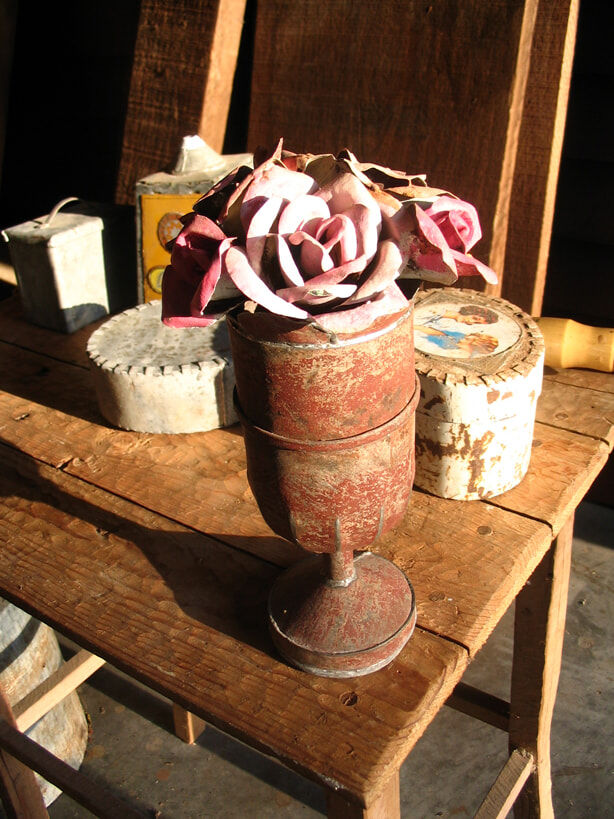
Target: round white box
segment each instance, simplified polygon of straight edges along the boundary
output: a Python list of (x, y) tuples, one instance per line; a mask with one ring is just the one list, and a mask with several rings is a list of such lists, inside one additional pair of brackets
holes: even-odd
[(444, 288), (420, 293), (416, 296), (415, 327), (416, 368), (421, 384), (421, 397), (416, 416), (416, 486), (444, 498), (467, 499), (487, 498), (503, 493), (519, 483), (527, 471), (530, 459), (537, 398), (541, 392), (544, 356), (543, 338), (535, 322), (517, 307), (506, 301), (469, 290)]
[(135, 431), (161, 433), (186, 433), (209, 430), (234, 424), (237, 420), (233, 405), (234, 373), (225, 319), (210, 327), (171, 329), (161, 323), (161, 301), (153, 301), (128, 310), (111, 318), (91, 335), (87, 350), (101, 414), (114, 426)]

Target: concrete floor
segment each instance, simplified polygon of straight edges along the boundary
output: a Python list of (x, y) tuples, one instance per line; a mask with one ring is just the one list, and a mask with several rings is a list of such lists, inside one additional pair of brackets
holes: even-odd
[[(79, 689), (83, 703), (91, 719), (92, 733), (82, 770), (100, 778), (152, 810), (152, 815), (184, 819), (207, 817), (235, 819), (241, 817), (297, 819), (322, 816), (326, 809), (321, 789), (210, 727), (192, 747), (173, 736), (170, 703), (106, 667)], [(554, 803), (557, 817), (614, 817), (614, 755), (610, 749), (614, 716), (614, 604), (611, 594), (614, 584), (614, 509), (584, 502), (578, 509), (562, 673), (553, 727), (552, 758)], [(497, 730), (444, 707), (401, 770), (402, 817), (472, 817), (506, 757), (506, 736)], [(508, 671), (512, 645), (513, 612), (509, 612), (465, 676), (464, 680), (505, 698), (509, 694)], [(51, 819), (88, 818), (91, 814), (62, 794), (49, 809)]]

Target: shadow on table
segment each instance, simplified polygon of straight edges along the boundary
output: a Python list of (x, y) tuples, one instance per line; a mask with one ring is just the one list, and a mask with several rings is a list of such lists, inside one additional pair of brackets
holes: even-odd
[[(34, 507), (39, 518), (51, 520), (60, 533), (51, 544), (42, 543), (37, 550), (37, 560), (57, 563), (63, 538), (69, 544), (70, 557), (62, 583), (67, 604), (74, 597), (75, 606), (82, 606), (91, 620), (98, 611), (102, 622), (115, 623), (120, 630), (123, 626), (121, 604), (151, 613), (150, 629), (144, 620), (141, 632), (135, 636), (134, 651), (142, 650), (140, 646), (154, 631), (158, 616), (164, 628), (174, 623), (177, 630), (169, 635), (179, 645), (193, 639), (206, 639), (207, 635), (200, 626), (210, 627), (269, 656), (275, 656), (266, 625), (266, 604), (269, 588), (281, 569), (240, 549), (241, 543), (254, 539), (237, 536), (233, 538), (236, 549), (209, 536), (168, 521), (168, 530), (149, 527), (109, 509), (100, 507), (70, 492), (67, 487), (83, 488), (82, 482), (66, 476), (63, 487), (46, 478), (35, 462), (10, 453), (8, 449), (0, 480), (0, 494), (20, 497), (27, 502), (26, 510), (30, 516)], [(179, 625), (172, 618), (172, 608), (178, 606), (177, 618)], [(297, 548), (288, 544), (289, 555)], [(53, 608), (50, 604), (49, 618), (53, 618)], [(117, 506), (122, 507), (125, 501), (117, 500)], [(146, 518), (150, 513), (140, 510)]]
[[(70, 549), (71, 557), (48, 573), (55, 578), (43, 586), (49, 593), (37, 599), (36, 610), (26, 603), (29, 591), (23, 589), (23, 605), (48, 623), (93, 652), (128, 650), (128, 635), (133, 636), (132, 651), (142, 656), (159, 651), (163, 639), (167, 666), (178, 656), (188, 642), (192, 655), (199, 640), (206, 642), (214, 637), (209, 628), (235, 639), (239, 653), (245, 645), (270, 658), (277, 658), (266, 627), (266, 602), (270, 586), (281, 569), (258, 558), (169, 521), (168, 530), (153, 529), (89, 502), (47, 479), (35, 463), (18, 456), (8, 458), (0, 475), (0, 495), (23, 500), (29, 514), (50, 522), (58, 534), (51, 546), (39, 538), (33, 548), (37, 561), (53, 562), (63, 548)], [(319, 789), (293, 774), (281, 776), (279, 765), (260, 753), (237, 744), (223, 733), (206, 731), (199, 741), (199, 745), (319, 811)], [(172, 731), (170, 713), (158, 694), (136, 680), (126, 679), (122, 671), (131, 674), (129, 659), (123, 668), (103, 667), (89, 683), (168, 732)], [(100, 643), (79, 639), (79, 614), (69, 621), (65, 611), (82, 608), (89, 623), (114, 624), (118, 630), (111, 636), (99, 629)], [(132, 625), (124, 625), (124, 607), (134, 610), (140, 603), (149, 616), (130, 618)], [(22, 528), (26, 547), (33, 542), (26, 523)], [(23, 519), (22, 508), (12, 500), (8, 507)], [(19, 606), (22, 602), (18, 592), (6, 594)], [(58, 585), (62, 587), (63, 605), (57, 606)], [(24, 559), (31, 565), (30, 548), (23, 548)], [(21, 551), (9, 558), (18, 565)], [(64, 573), (60, 580), (56, 575), (58, 568)], [(172, 606), (179, 607), (174, 619)]]

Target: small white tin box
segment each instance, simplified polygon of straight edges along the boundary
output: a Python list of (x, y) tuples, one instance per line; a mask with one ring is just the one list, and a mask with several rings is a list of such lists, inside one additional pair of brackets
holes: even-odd
[(8, 241), (11, 259), (15, 268), (24, 315), (31, 322), (53, 330), (70, 333), (108, 314), (125, 308), (136, 302), (136, 279), (132, 267), (135, 247), (133, 209), (110, 205), (87, 203), (71, 197), (61, 201), (48, 215), (2, 230), (3, 238)]
[(541, 392), (545, 345), (537, 325), (531, 318), (509, 302), (469, 290), (444, 288), (420, 293), (416, 296), (415, 331), (416, 368), (421, 384), (421, 397), (416, 415), (416, 485), (441, 497), (459, 499), (487, 498), (503, 493), (519, 483), (526, 473), (530, 459), (537, 398)]

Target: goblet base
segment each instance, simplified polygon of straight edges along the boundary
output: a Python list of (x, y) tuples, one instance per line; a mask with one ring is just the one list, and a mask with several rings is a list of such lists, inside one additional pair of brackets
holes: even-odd
[(276, 580), (269, 597), (269, 627), (275, 647), (285, 659), (300, 669), (320, 676), (344, 678), (364, 675), (382, 668), (395, 658), (410, 638), (416, 623), (416, 609), (413, 589), (404, 573), (389, 560), (365, 551), (354, 559), (354, 578), (340, 582), (327, 578), (329, 563), (326, 554), (310, 557), (287, 570)]

